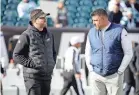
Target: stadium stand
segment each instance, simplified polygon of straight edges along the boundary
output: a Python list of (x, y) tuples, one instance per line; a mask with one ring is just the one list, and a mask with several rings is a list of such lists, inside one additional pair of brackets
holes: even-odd
[[(91, 12), (98, 8), (102, 8), (107, 9), (109, 0), (64, 0), (64, 4), (67, 10), (67, 17), (68, 23), (68, 27), (92, 27), (92, 21), (90, 16)], [(17, 7), (18, 3), (22, 0), (1, 0), (1, 25), (19, 26), (27, 26), (28, 24), (28, 20), (20, 20), (17, 15)], [(52, 18), (48, 18), (48, 26), (54, 26), (54, 22)], [(35, 1), (39, 6), (39, 0), (32, 0)], [(136, 1), (139, 2), (139, 0)], [(137, 16), (138, 18), (138, 15)]]

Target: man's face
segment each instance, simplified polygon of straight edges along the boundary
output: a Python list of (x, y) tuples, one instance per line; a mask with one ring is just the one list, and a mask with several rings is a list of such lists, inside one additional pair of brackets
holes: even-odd
[(136, 0), (130, 0), (128, 1), (132, 4), (136, 3)]
[(105, 17), (96, 15), (92, 17), (92, 19), (93, 23), (97, 30), (100, 30), (103, 25), (104, 19), (104, 18)]
[(119, 5), (120, 4), (115, 4), (113, 7), (115, 13), (116, 11), (116, 13), (120, 10)]
[(46, 27), (47, 23), (46, 25), (46, 18), (44, 17), (40, 17), (36, 19), (35, 23), (41, 27), (44, 28), (42, 27)]
[(58, 8), (61, 9), (64, 7), (63, 3), (61, 1), (58, 5)]

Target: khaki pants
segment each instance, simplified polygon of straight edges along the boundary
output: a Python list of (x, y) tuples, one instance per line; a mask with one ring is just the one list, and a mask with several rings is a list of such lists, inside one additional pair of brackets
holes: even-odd
[(91, 77), (90, 84), (91, 82), (92, 91), (92, 95), (124, 95), (123, 92), (123, 75), (120, 75), (116, 73), (112, 75), (105, 77), (99, 75), (94, 72), (89, 73), (91, 74), (90, 79)]

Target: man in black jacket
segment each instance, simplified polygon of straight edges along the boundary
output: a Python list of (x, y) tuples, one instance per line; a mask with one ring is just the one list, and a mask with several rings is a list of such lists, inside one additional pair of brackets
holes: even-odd
[(23, 65), (23, 74), (26, 88), (27, 94), (28, 95), (49, 95), (50, 91), (50, 85), (52, 76), (51, 76), (55, 65), (56, 55), (56, 53), (54, 47), (54, 39), (52, 33), (47, 30), (46, 25), (46, 21), (45, 19), (48, 14), (49, 16), (49, 13), (45, 14), (41, 9), (36, 9), (32, 11), (30, 16), (31, 20), (27, 29), (27, 30), (22, 33), (18, 41), (14, 50), (13, 56), (15, 63), (19, 63), (19, 64)]

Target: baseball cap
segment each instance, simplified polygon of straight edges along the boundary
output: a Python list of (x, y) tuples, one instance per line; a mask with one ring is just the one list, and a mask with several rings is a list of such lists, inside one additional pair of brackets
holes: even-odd
[(31, 20), (36, 20), (38, 18), (45, 17), (50, 15), (50, 13), (45, 13), (40, 9), (36, 9), (31, 12), (31, 17), (30, 15)]
[(70, 43), (72, 45), (78, 44), (79, 43), (83, 43), (83, 42), (79, 36), (75, 36), (71, 38)]

